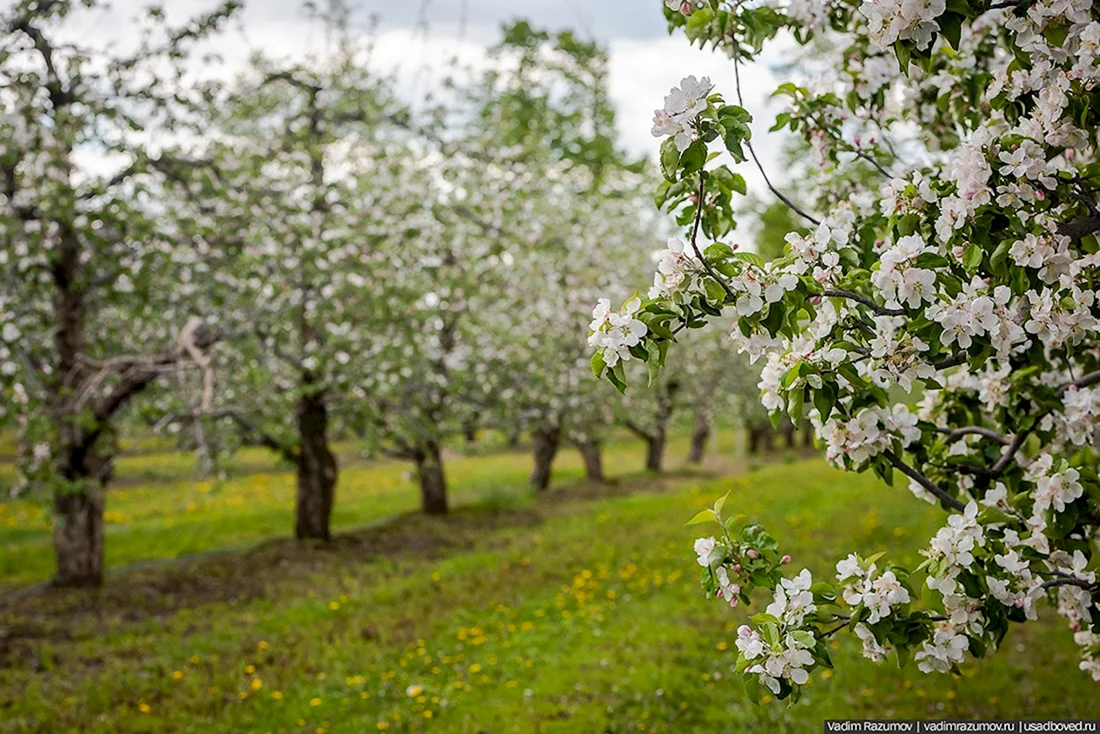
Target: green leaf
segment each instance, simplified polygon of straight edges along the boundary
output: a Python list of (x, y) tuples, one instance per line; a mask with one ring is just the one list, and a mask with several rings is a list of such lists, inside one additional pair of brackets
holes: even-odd
[(591, 359), (591, 365), (593, 373), (597, 377), (601, 377), (606, 367), (606, 364), (603, 353), (598, 351), (599, 352), (594, 353)]
[(965, 250), (963, 258), (963, 265), (966, 271), (970, 274), (975, 273), (980, 266), (982, 262), (984, 254), (980, 246), (972, 243)]
[(942, 34), (954, 50), (958, 51), (960, 47), (961, 27), (965, 17), (953, 12), (946, 12), (937, 19)]
[(713, 510), (709, 509), (705, 509), (696, 514), (692, 519), (685, 523), (685, 526), (688, 526), (702, 524), (708, 522), (717, 522), (717, 518)]
[(1011, 245), (1011, 241), (1006, 239), (999, 245), (990, 258), (990, 268), (993, 273), (999, 276), (1003, 276), (1007, 273), (1006, 262)]
[(660, 162), (662, 173), (668, 181), (676, 181), (678, 165), (680, 159), (680, 153), (676, 146), (674, 139), (670, 137), (663, 142), (660, 149)]
[(805, 388), (799, 388), (792, 391), (788, 394), (787, 408), (788, 414), (792, 420), (796, 425), (801, 419), (804, 406), (805, 392)]
[(707, 160), (707, 147), (705, 143), (700, 140), (695, 140), (684, 152), (680, 158), (679, 162), (679, 166), (684, 176), (700, 171)]
[(650, 359), (646, 361), (648, 380), (648, 386), (651, 387), (656, 383), (660, 375), (661, 364), (655, 359)]
[(743, 677), (743, 684), (745, 692), (749, 700), (755, 705), (759, 705), (760, 701), (760, 685), (758, 677), (755, 673), (748, 673), (746, 672)]
[(712, 278), (708, 277), (703, 280), (704, 288), (708, 299), (717, 303), (725, 303), (726, 292), (722, 285)]
[(822, 388), (814, 392), (814, 405), (818, 411), (822, 421), (827, 421), (837, 401), (837, 394), (831, 383), (825, 383)]
[(732, 490), (730, 490), (724, 495), (716, 501), (713, 510), (716, 516), (720, 516), (723, 507)]

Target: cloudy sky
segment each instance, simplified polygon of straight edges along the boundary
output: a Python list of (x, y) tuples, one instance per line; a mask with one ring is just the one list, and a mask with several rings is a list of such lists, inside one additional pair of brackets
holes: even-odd
[[(618, 112), (618, 125), (623, 144), (636, 153), (655, 157), (660, 142), (650, 135), (652, 114), (670, 88), (686, 75), (708, 76), (729, 99), (734, 95), (732, 64), (721, 56), (689, 46), (682, 35), (668, 36), (659, 0), (350, 0), (354, 8), (351, 25), (365, 35), (373, 18), (378, 18), (375, 64), (395, 73), (409, 94), (422, 95), (444, 76), (447, 61), (457, 55), (465, 62), (475, 64), (486, 48), (496, 42), (502, 22), (522, 17), (547, 30), (573, 29), (582, 36), (602, 42), (611, 49), (611, 89)], [(218, 42), (217, 50), (231, 67), (244, 64), (251, 50), (260, 49), (272, 56), (299, 56), (324, 49), (324, 31), (307, 22), (300, 0), (245, 0), (245, 12), (238, 26)], [(778, 84), (767, 63), (759, 63), (742, 75), (746, 105), (756, 117), (754, 128), (758, 151), (771, 170), (779, 140), (766, 134), (777, 110), (768, 106), (768, 96)], [(127, 23), (150, 0), (115, 0), (109, 8), (73, 18), (69, 31), (85, 42), (122, 42), (134, 26)], [(215, 0), (161, 0), (172, 20), (182, 19), (217, 5)], [(751, 185), (760, 182), (754, 170), (742, 170)]]

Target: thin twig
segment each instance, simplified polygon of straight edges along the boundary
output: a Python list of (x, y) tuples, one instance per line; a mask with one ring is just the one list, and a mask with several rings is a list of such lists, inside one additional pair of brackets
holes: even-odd
[[(746, 140), (745, 145), (770, 191), (783, 203), (794, 212), (816, 226), (820, 224), (819, 220), (808, 214), (796, 205), (772, 184), (750, 141)], [(739, 69), (739, 62), (736, 54), (733, 59), (734, 64), (736, 87), (739, 105), (744, 109), (744, 102), (742, 96)]]
[(717, 281), (730, 301), (734, 300), (735, 296), (724, 280), (720, 277), (706, 261), (698, 247), (697, 240), (701, 224), (705, 193), (705, 180), (700, 170), (700, 182), (694, 222), (690, 243), (695, 254), (710, 277)]

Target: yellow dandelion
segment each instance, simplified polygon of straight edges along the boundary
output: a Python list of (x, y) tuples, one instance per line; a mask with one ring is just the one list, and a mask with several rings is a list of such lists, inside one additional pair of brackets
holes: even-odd
[(316, 707), (320, 706), (322, 702), (321, 698), (316, 697), (310, 700), (310, 706), (312, 707)]
[(385, 730), (389, 729), (389, 723), (385, 721), (379, 721), (376, 726), (378, 730)]
[(419, 696), (423, 693), (424, 689), (423, 685), (414, 684), (407, 687), (406, 691), (406, 695), (411, 698), (415, 698)]
[(261, 640), (258, 644), (258, 649), (262, 651), (262, 650), (266, 650), (269, 646), (269, 643), (265, 640)]
[(178, 681), (182, 680), (183, 676), (182, 671), (177, 670), (172, 673), (172, 678), (174, 681)]
[(144, 714), (150, 713), (151, 707), (147, 704), (141, 701), (138, 706), (139, 710)]
[(339, 609), (341, 604), (337, 601), (331, 601), (328, 606), (330, 610), (335, 611)]
[(424, 718), (429, 719), (433, 718), (433, 712), (430, 710), (425, 710), (423, 713)]
[(250, 675), (254, 673), (256, 670), (255, 666), (250, 664), (251, 665), (246, 666), (245, 669), (245, 673)]
[(471, 673), (475, 673), (479, 672), (482, 668), (482, 665), (476, 663), (469, 666), (469, 670)]
[(258, 678), (254, 678), (251, 682), (251, 687), (253, 691), (260, 691), (263, 685), (262, 680)]
[(282, 700), (284, 696), (282, 692), (280, 691), (273, 691), (271, 695), (274, 700)]

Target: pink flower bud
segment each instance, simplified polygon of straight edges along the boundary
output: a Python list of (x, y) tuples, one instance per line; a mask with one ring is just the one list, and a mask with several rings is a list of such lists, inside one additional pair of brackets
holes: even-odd
[(739, 573), (741, 570), (741, 565), (738, 563), (733, 566), (733, 569), (732, 569), (734, 573)]
[(747, 555), (750, 559), (754, 559), (754, 560), (759, 558), (759, 553), (755, 549), (751, 549), (747, 551)]
[(780, 559), (781, 564), (789, 564), (791, 561), (791, 556), (789, 555), (785, 555)]
[(1021, 598), (1017, 598), (1015, 601), (1015, 606), (1021, 609), (1024, 605), (1024, 600)]

